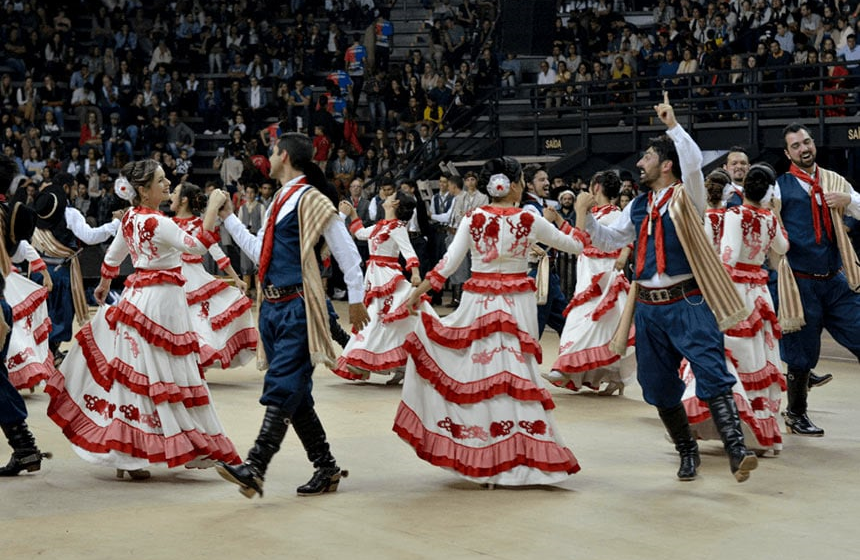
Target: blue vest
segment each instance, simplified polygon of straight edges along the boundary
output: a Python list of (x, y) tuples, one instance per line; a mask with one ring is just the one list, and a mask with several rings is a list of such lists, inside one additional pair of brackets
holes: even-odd
[(810, 194), (807, 194), (793, 175), (785, 174), (778, 178), (782, 202), (781, 216), (790, 241), (790, 246), (787, 255), (790, 265), (794, 271), (812, 274), (827, 274), (838, 271), (842, 264), (836, 240), (835, 232), (831, 231), (833, 242), (829, 240), (822, 221), (821, 244), (816, 243), (813, 222)]
[[(271, 262), (266, 274), (264, 285), (272, 285), (276, 287), (283, 287), (302, 284), (301, 247), (299, 232), (299, 215), (297, 203), (295, 208), (285, 216), (286, 217), (275, 225), (274, 241)], [(270, 216), (270, 219), (277, 219), (277, 216)]]
[(726, 203), (726, 209), (739, 206), (743, 205), (743, 198), (735, 192), (729, 198)]
[[(692, 273), (689, 263), (684, 252), (668, 210), (660, 216), (662, 222), (666, 263), (665, 274), (672, 276)], [(636, 245), (633, 252), (634, 255), (638, 254), (638, 236), (643, 222), (648, 212), (648, 193), (640, 195), (630, 203), (631, 207), (630, 217), (634, 225), (636, 238)], [(650, 279), (657, 273), (656, 262), (656, 255), (654, 243), (654, 235), (648, 235), (644, 266), (641, 275), (635, 279)], [(656, 223), (652, 227), (652, 231), (656, 231)]]

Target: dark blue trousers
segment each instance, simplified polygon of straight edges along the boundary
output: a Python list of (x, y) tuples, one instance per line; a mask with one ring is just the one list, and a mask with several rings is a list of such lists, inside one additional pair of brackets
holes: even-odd
[(72, 337), (74, 314), (74, 308), (71, 289), (70, 270), (68, 266), (62, 266), (55, 270), (55, 266), (48, 264), (48, 271), (53, 282), (53, 288), (48, 297), (47, 302), (48, 312), (52, 322), (52, 330), (49, 336), (49, 344), (55, 344), (70, 341)]
[(796, 278), (804, 311), (806, 323), (801, 330), (786, 334), (780, 339), (780, 351), (782, 360), (790, 367), (808, 371), (816, 366), (820, 355), (822, 330), (826, 328), (836, 341), (860, 359), (860, 294), (851, 291), (843, 272), (828, 280), (820, 280)]
[(699, 398), (706, 401), (714, 397), (728, 393), (736, 380), (727, 370), (723, 334), (719, 329), (714, 316), (701, 295), (694, 295), (673, 303), (660, 305), (637, 302), (634, 319), (636, 334), (637, 377), (642, 389), (645, 401), (661, 409), (671, 408), (679, 404), (686, 386), (679, 376), (679, 368), (683, 357), (689, 361), (696, 380), (696, 393)]
[[(560, 336), (563, 331), (565, 323), (564, 311), (567, 306), (568, 302), (561, 289), (560, 277), (554, 269), (550, 271), (548, 285), (548, 296), (545, 304), (537, 306), (539, 332), (538, 333), (539, 340), (547, 325), (557, 332)], [(537, 273), (537, 269), (531, 269), (528, 274), (530, 277), (535, 278)]]
[[(0, 425), (14, 425), (19, 424), (25, 420), (27, 416), (26, 406), (22, 397), (18, 391), (10, 382), (6, 365), (6, 359), (9, 340), (11, 336), (11, 328), (3, 344), (2, 351), (0, 351)], [(7, 324), (12, 327), (12, 311), (10, 306), (4, 299), (0, 298), (0, 309), (2, 309), (3, 316)]]

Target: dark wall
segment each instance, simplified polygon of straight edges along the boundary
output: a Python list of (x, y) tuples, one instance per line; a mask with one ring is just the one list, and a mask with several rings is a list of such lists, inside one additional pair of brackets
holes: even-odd
[(502, 49), (522, 55), (539, 55), (548, 56), (551, 51), (550, 31), (552, 30), (556, 16), (556, 0), (501, 0), (501, 9)]

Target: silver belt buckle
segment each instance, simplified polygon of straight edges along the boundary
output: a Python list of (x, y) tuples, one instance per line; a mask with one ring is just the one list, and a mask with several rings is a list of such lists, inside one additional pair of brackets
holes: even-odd
[(665, 289), (657, 289), (649, 291), (650, 297), (652, 302), (657, 303), (661, 303), (669, 301), (671, 299), (669, 290)]
[(263, 293), (264, 297), (268, 299), (278, 299), (280, 296), (279, 290), (273, 286), (269, 285), (264, 288)]

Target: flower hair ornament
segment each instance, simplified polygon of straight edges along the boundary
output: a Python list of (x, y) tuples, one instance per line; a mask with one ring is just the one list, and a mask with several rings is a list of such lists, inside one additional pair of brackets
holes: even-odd
[(488, 195), (497, 198), (501, 198), (505, 196), (510, 192), (511, 182), (507, 176), (501, 173), (490, 176), (487, 186), (487, 191)]
[(773, 198), (775, 191), (775, 184), (771, 184), (763, 197), (760, 202), (761, 206), (765, 207), (769, 206), (770, 203)]
[(126, 177), (120, 175), (115, 181), (114, 188), (116, 195), (122, 199), (132, 203), (135, 193), (135, 192), (132, 186)]

